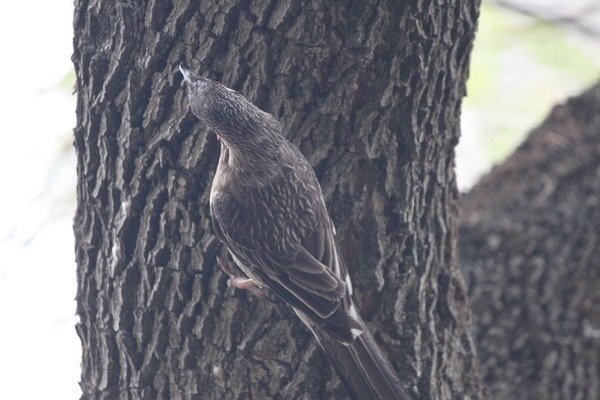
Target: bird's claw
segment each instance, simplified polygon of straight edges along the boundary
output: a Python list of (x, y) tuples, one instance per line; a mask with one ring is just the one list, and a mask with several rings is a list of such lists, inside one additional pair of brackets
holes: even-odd
[(255, 296), (261, 298), (267, 298), (267, 291), (263, 289), (253, 280), (249, 278), (239, 276), (239, 273), (236, 267), (231, 265), (231, 263), (219, 257), (217, 260), (218, 265), (229, 278), (227, 282), (228, 287), (242, 289), (244, 289), (251, 293)]
[(248, 289), (256, 285), (256, 284), (253, 280), (249, 278), (235, 277), (230, 277), (230, 278), (227, 283), (229, 287), (232, 287), (240, 289)]

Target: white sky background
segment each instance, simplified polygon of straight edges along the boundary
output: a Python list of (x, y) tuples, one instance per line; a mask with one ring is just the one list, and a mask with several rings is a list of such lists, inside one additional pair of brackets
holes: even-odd
[[(0, 6), (0, 48), (3, 58), (0, 68), (0, 180), (3, 191), (0, 201), (0, 399), (77, 399), (80, 394), (79, 385), (80, 343), (73, 328), (76, 322), (74, 299), (76, 288), (72, 225), (75, 202), (75, 161), (72, 149), (72, 129), (75, 123), (74, 98), (66, 91), (58, 88), (72, 67), (70, 56), (72, 52), (72, 0), (35, 0), (26, 2), (2, 2)], [(463, 136), (457, 152), (458, 177), (461, 188), (468, 188), (491, 164), (490, 158), (484, 150), (481, 113), (467, 105), (463, 114)], [(530, 87), (522, 86), (535, 77), (543, 85), (552, 80), (552, 75), (537, 74), (538, 66), (503, 58), (508, 68), (497, 79), (510, 85), (512, 96), (518, 96)], [(523, 133), (539, 122), (551, 105), (583, 89), (582, 84), (574, 82), (559, 85), (540, 104), (541, 113), (516, 122)], [(600, 54), (600, 46), (582, 38), (582, 45)]]
[(76, 322), (74, 301), (76, 286), (72, 226), (74, 200), (75, 162), (72, 156), (64, 157), (63, 149), (72, 143), (70, 135), (75, 122), (73, 96), (56, 88), (73, 66), (70, 61), (72, 44), (72, 1), (35, 0), (31, 1), (3, 1), (0, 6), (0, 49), (2, 56), (0, 67), (0, 182), (3, 192), (0, 201), (0, 399), (77, 399), (80, 392), (78, 384), (80, 345), (73, 326)]

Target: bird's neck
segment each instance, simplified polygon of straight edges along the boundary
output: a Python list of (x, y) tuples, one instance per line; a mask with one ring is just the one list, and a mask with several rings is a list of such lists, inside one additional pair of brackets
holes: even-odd
[(261, 186), (267, 183), (271, 178), (279, 173), (281, 167), (280, 162), (282, 155), (282, 148), (285, 144), (285, 139), (276, 134), (270, 135), (256, 135), (250, 140), (242, 142), (228, 139), (225, 135), (221, 135), (221, 159), (219, 168), (227, 168), (230, 172), (233, 178), (241, 184), (248, 186)]

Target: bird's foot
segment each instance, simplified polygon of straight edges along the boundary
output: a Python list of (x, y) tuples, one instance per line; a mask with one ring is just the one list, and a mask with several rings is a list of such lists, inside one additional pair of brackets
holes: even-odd
[(229, 262), (221, 258), (217, 258), (217, 263), (223, 271), (229, 278), (227, 282), (228, 287), (236, 288), (240, 289), (244, 289), (256, 296), (260, 298), (267, 298), (267, 291), (262, 288), (253, 280), (249, 278), (240, 276), (236, 267)]
[(248, 289), (256, 285), (256, 284), (253, 280), (249, 278), (235, 277), (231, 277), (228, 281), (228, 286), (240, 289)]
[(267, 296), (267, 290), (262, 288), (253, 280), (249, 278), (237, 277), (230, 277), (227, 283), (229, 287), (247, 290), (250, 293), (259, 298), (265, 299)]

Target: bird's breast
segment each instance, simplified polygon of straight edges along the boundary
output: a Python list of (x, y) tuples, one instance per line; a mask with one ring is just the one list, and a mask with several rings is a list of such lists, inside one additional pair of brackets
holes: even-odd
[(219, 162), (212, 183), (210, 197), (210, 203), (212, 209), (213, 202), (219, 197), (226, 187), (230, 179), (230, 168), (228, 164), (229, 154), (229, 150), (222, 140), (221, 142), (221, 146)]

